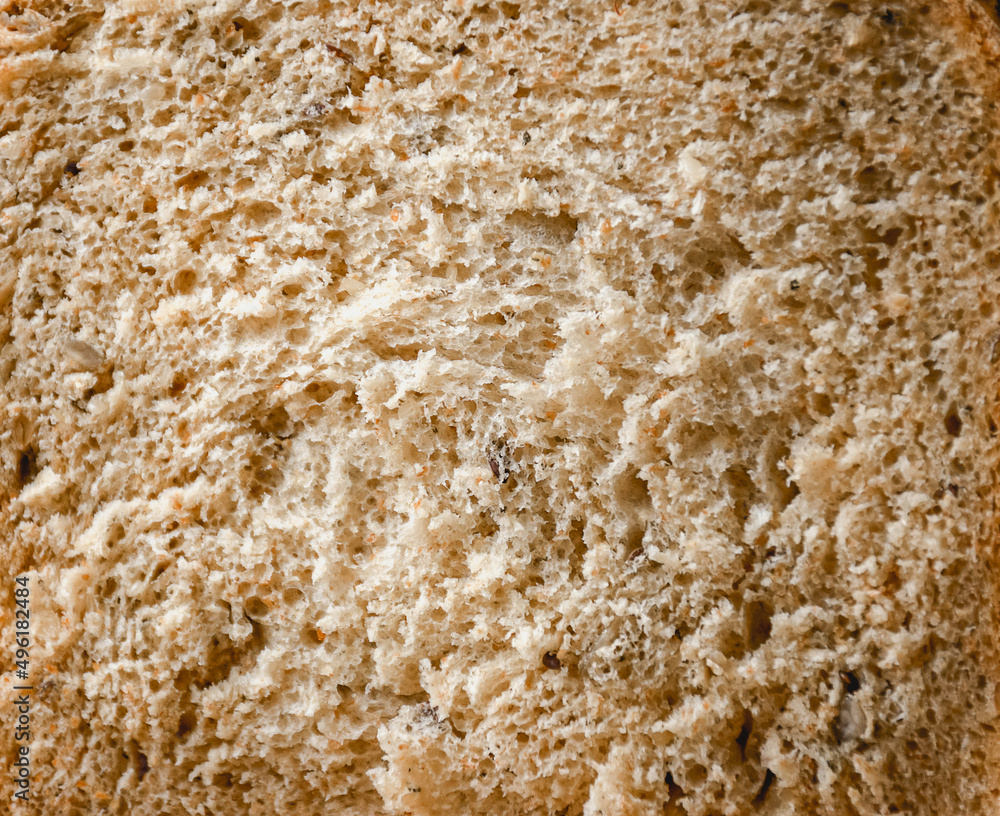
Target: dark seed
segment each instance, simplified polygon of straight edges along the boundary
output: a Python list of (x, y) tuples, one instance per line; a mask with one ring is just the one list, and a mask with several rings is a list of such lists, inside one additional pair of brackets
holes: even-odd
[(839, 675), (844, 687), (845, 694), (852, 694), (856, 692), (860, 689), (860, 681), (854, 673), (849, 671), (841, 671)]
[(494, 477), (498, 479), (502, 485), (507, 483), (510, 473), (506, 464), (506, 448), (502, 442), (496, 443), (486, 449), (487, 460)]
[(424, 718), (436, 723), (440, 721), (439, 713), (437, 707), (427, 703), (421, 703), (418, 710), (419, 714)]
[(552, 670), (557, 670), (561, 668), (561, 662), (555, 652), (550, 651), (545, 653), (542, 659), (542, 662), (545, 668)]
[(800, 288), (800, 284), (798, 280), (792, 280), (790, 286), (791, 290), (795, 291), (799, 289)]
[(526, 131), (526, 132), (523, 133), (522, 138), (523, 144), (526, 145), (530, 142), (532, 137), (531, 137), (530, 133)]
[(330, 43), (326, 43), (325, 46), (328, 52), (333, 54), (342, 60), (352, 65), (354, 64), (352, 57), (346, 52), (337, 46)]
[(71, 176), (75, 176), (79, 174), (80, 169), (75, 161), (70, 161), (65, 165), (64, 170), (66, 174)]

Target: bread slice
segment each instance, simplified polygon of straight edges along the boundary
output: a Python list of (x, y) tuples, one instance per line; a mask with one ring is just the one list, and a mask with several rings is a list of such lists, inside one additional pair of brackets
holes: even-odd
[(998, 806), (997, 398), (1000, 391), (1000, 33), (985, 9), (964, 0), (609, 0), (389, 2), (26, 1), (0, 14), (0, 545), (4, 684), (0, 736), (6, 768), (15, 761), (14, 576), (30, 578), (30, 802), (12, 804), (17, 814), (487, 815), (998, 814)]

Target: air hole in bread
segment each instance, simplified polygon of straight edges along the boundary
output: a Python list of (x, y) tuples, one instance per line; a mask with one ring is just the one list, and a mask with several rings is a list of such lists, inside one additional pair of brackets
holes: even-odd
[(746, 708), (743, 713), (740, 732), (736, 738), (736, 742), (739, 750), (741, 760), (745, 762), (747, 759), (747, 746), (753, 729), (754, 721), (752, 713)]
[(188, 269), (180, 272), (174, 277), (173, 284), (173, 292), (180, 295), (189, 294), (193, 290), (198, 280), (198, 275), (194, 270)]
[(182, 714), (179, 719), (176, 734), (177, 738), (183, 741), (194, 729), (197, 723), (197, 717), (193, 711), (189, 711)]
[(23, 487), (32, 481), (38, 473), (37, 460), (37, 453), (34, 446), (29, 446), (22, 451), (18, 457), (17, 476), (19, 485)]
[(260, 29), (256, 23), (243, 16), (233, 17), (231, 24), (234, 30), (240, 34), (245, 41), (249, 42), (254, 42), (260, 38)]
[(100, 593), (101, 597), (108, 599), (113, 597), (117, 591), (118, 587), (118, 583), (116, 579), (112, 577), (108, 577), (103, 583), (100, 589)]
[(168, 392), (171, 397), (176, 397), (183, 393), (188, 384), (188, 379), (179, 373), (175, 373), (168, 388)]
[(141, 783), (149, 770), (149, 763), (146, 755), (135, 740), (129, 740), (128, 754), (132, 759), (133, 767), (137, 781)]
[(260, 618), (265, 616), (271, 611), (270, 606), (263, 601), (260, 597), (255, 595), (248, 598), (244, 601), (244, 607), (248, 615), (254, 618)]
[(768, 795), (776, 779), (775, 774), (767, 768), (763, 782), (758, 792), (753, 799), (753, 804), (755, 808), (759, 808), (763, 806)]
[(772, 627), (771, 617), (773, 613), (773, 609), (767, 601), (755, 600), (745, 604), (744, 610), (746, 640), (751, 651), (758, 649), (768, 641), (771, 635)]
[(944, 420), (944, 426), (948, 436), (957, 437), (961, 435), (963, 426), (963, 422), (956, 408), (952, 406), (949, 411)]
[(336, 383), (325, 381), (315, 381), (310, 383), (303, 389), (305, 394), (313, 401), (318, 403), (325, 402), (334, 394), (338, 387)]
[(675, 781), (673, 773), (668, 771), (664, 778), (664, 782), (667, 787), (667, 800), (664, 810), (665, 816), (681, 816), (687, 812), (679, 802), (685, 797), (685, 791)]

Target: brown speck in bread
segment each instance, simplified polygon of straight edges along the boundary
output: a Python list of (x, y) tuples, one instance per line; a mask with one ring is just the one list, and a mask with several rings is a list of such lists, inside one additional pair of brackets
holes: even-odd
[(419, 708), (419, 712), (421, 716), (430, 721), (436, 723), (440, 722), (440, 716), (437, 707), (427, 703), (422, 703)]
[(501, 484), (506, 484), (509, 478), (510, 473), (507, 448), (503, 442), (495, 442), (487, 450), (487, 460), (494, 477), (499, 480)]
[(338, 46), (332, 43), (326, 43), (325, 46), (326, 50), (345, 62), (353, 66), (354, 64), (354, 59), (344, 50)]
[(556, 653), (552, 651), (548, 651), (543, 655), (542, 662), (544, 667), (551, 670), (557, 670), (561, 668), (562, 664)]

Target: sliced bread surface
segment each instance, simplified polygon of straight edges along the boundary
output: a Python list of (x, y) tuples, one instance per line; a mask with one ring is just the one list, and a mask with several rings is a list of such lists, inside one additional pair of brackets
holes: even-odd
[[(968, 2), (761, 0), (626, 2), (122, 2), (18, 3), (0, 13), (0, 599), (5, 701), (14, 698), (14, 576), (28, 576), (31, 589), (31, 800), (14, 813), (606, 816), (789, 814), (998, 814), (997, 398), (1000, 391), (1000, 32), (983, 7)], [(14, 763), (16, 708), (0, 703), (1, 756)]]

